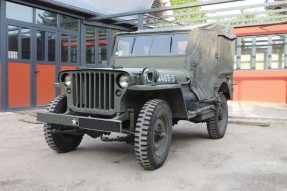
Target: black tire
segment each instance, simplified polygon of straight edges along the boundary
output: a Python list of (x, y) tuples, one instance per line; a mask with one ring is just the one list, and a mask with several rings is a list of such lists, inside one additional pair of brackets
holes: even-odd
[(220, 94), (220, 101), (218, 105), (218, 110), (215, 115), (214, 117), (210, 118), (207, 122), (207, 128), (209, 136), (212, 139), (220, 139), (224, 137), (226, 131), (228, 119), (228, 109), (226, 97), (222, 94)]
[[(52, 149), (59, 153), (63, 153), (72, 151), (76, 149), (80, 143), (83, 137), (83, 135), (78, 135), (66, 134), (56, 133), (52, 132), (55, 130), (59, 131), (63, 130), (72, 129), (70, 128), (62, 125), (50, 124), (44, 124), (44, 133), (45, 139), (47, 143), (50, 147)], [(62, 113), (66, 112), (67, 108), (67, 100), (66, 96), (61, 95), (52, 100), (47, 109), (49, 113)]]
[(168, 155), (171, 143), (172, 133), (172, 120), (171, 111), (169, 105), (163, 100), (155, 99), (147, 102), (142, 108), (139, 114), (137, 121), (135, 132), (135, 153), (138, 161), (145, 169), (149, 170), (153, 170), (157, 169), (163, 165)]

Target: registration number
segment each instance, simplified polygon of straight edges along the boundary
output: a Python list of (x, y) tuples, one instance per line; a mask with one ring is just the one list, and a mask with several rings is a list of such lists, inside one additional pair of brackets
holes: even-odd
[[(175, 83), (175, 75), (171, 74), (160, 74), (158, 79), (157, 82), (162, 83), (166, 82), (171, 83)], [(144, 81), (149, 83), (153, 82), (147, 78), (147, 75), (144, 75)]]

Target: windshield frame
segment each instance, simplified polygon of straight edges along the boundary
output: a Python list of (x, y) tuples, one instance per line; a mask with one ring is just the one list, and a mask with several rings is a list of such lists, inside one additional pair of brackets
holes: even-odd
[[(144, 57), (163, 56), (186, 56), (186, 50), (188, 45), (189, 39), (189, 31), (181, 31), (179, 32), (170, 32), (154, 33), (150, 33), (126, 34), (120, 34), (116, 36), (115, 43), (113, 50), (113, 56), (117, 58), (126, 57)], [(170, 48), (169, 53), (163, 54), (151, 54), (153, 45), (154, 37), (160, 35), (169, 35), (171, 40), (170, 41)], [(140, 36), (152, 36), (152, 40), (150, 45), (149, 52), (147, 55), (134, 55), (134, 50), (136, 42), (136, 38)], [(117, 50), (118, 52), (118, 47), (120, 39), (120, 38), (124, 38), (122, 37), (134, 37), (132, 46), (131, 51), (129, 54), (129, 55), (122, 56), (116, 55)], [(184, 53), (180, 54), (176, 54), (172, 52), (172, 49), (174, 41), (174, 36), (179, 34), (183, 34), (188, 36)]]

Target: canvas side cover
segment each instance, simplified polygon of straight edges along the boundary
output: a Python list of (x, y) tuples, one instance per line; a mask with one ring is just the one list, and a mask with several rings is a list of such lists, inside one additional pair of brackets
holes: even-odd
[(218, 82), (219, 78), (224, 78), (233, 79), (233, 69), (235, 49), (235, 41), (236, 37), (232, 26), (227, 25), (217, 24), (208, 24), (191, 30), (190, 34), (190, 38), (187, 49), (187, 56), (185, 62), (185, 68), (190, 71), (192, 76), (191, 83), (191, 88), (196, 94), (200, 100), (209, 99), (213, 97), (214, 91), (214, 85)]

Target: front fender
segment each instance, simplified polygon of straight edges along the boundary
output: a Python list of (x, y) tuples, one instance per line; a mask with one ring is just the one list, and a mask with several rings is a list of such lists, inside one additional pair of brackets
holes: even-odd
[(181, 88), (182, 88), (182, 85), (178, 84), (161, 84), (163, 85), (158, 85), (154, 86), (150, 85), (136, 85), (129, 87), (127, 92), (126, 93), (125, 102), (128, 103), (136, 103), (141, 105), (139, 109), (148, 101), (154, 99), (161, 99), (166, 101), (169, 105), (172, 111), (172, 116), (173, 118), (182, 119), (188, 119), (187, 112), (187, 111)]

